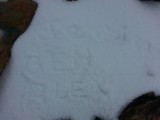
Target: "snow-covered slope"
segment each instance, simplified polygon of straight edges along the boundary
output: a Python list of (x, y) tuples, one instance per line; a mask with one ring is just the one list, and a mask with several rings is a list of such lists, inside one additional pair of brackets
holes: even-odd
[(70, 116), (75, 120), (89, 120), (94, 115), (101, 115), (107, 118), (115, 120), (121, 108), (136, 96), (151, 90), (160, 93), (160, 44), (159, 40), (160, 36), (160, 5), (156, 4), (150, 4), (142, 3), (136, 0), (80, 0), (76, 2), (66, 2), (63, 0), (37, 0), (39, 7), (30, 27), (16, 42), (12, 51), (12, 58), (8, 67), (1, 79), (4, 81), (1, 91), (0, 102), (0, 120), (53, 120), (65, 116)]

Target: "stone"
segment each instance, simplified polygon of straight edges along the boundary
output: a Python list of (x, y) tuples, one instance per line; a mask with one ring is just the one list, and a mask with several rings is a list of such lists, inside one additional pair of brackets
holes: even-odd
[(160, 0), (139, 0), (143, 2), (143, 1), (146, 2), (160, 2)]
[(160, 120), (160, 96), (155, 96), (154, 92), (151, 92), (144, 94), (139, 97), (135, 99), (125, 107), (122, 111), (119, 116), (119, 120)]
[(0, 38), (0, 75), (1, 75), (4, 69), (10, 58), (11, 54), (11, 49), (14, 43), (19, 36), (26, 31), (26, 30), (30, 24), (33, 17), (35, 13), (38, 6), (39, 5), (35, 2), (31, 0), (9, 0), (6, 2), (1, 2), (0, 0), (0, 29), (4, 31), (4, 35)]
[(71, 2), (75, 1), (79, 1), (77, 0), (65, 0)]
[(92, 120), (106, 120), (102, 117), (98, 116), (94, 116)]

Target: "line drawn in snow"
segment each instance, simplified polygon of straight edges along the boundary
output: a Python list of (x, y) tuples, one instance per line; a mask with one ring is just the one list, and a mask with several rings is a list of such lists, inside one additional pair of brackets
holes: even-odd
[[(48, 72), (56, 74), (57, 73), (68, 72), (72, 72), (74, 68), (74, 65), (71, 54), (68, 50), (68, 49), (65, 48), (61, 46), (49, 45), (49, 47), (48, 47), (44, 50), (45, 54), (43, 58), (42, 58), (44, 62), (45, 60), (45, 67), (49, 69), (49, 71)], [(49, 42), (46, 43), (49, 44)]]
[(127, 32), (128, 28), (127, 26), (123, 26), (123, 28), (122, 32), (123, 30), (121, 38), (122, 36), (121, 40), (122, 38), (122, 41), (124, 41), (128, 40), (127, 37), (128, 34), (125, 32)]
[(70, 93), (69, 92), (70, 86), (69, 85), (64, 83), (63, 85), (61, 82), (60, 80), (60, 82), (56, 82), (56, 97), (62, 99), (68, 98)]
[[(127, 25), (123, 25), (125, 26), (122, 26), (120, 30), (117, 32), (116, 30), (114, 34), (115, 34), (115, 39), (118, 40), (124, 41), (128, 41), (129, 37), (128, 39), (128, 32), (127, 34), (128, 30), (128, 26)], [(113, 31), (114, 31), (114, 30), (113, 29)], [(120, 31), (120, 32), (119, 33), (119, 31)]]
[[(58, 41), (64, 40), (66, 38), (66, 35), (64, 33), (66, 33), (64, 30), (61, 29), (61, 28), (59, 28), (59, 26), (56, 25), (54, 25), (52, 23), (47, 25), (44, 25), (44, 28), (46, 32), (46, 34), (42, 34), (44, 36), (44, 39), (43, 40), (45, 40), (44, 42), (47, 44), (47, 46), (50, 46), (50, 45), (56, 46), (53, 44), (54, 42), (53, 41), (57, 41), (58, 40)], [(48, 36), (45, 35), (48, 34)], [(45, 40), (47, 38), (48, 40)], [(48, 40), (50, 40), (49, 42)], [(67, 29), (67, 30), (69, 30)]]
[(93, 61), (91, 52), (87, 47), (87, 49), (83, 51), (83, 53), (78, 52), (74, 52), (73, 57), (72, 55), (74, 62), (75, 71), (80, 71), (78, 72), (82, 71), (86, 71), (87, 73), (87, 70), (91, 69)]
[[(46, 88), (43, 83), (43, 79), (44, 80), (41, 75), (42, 75), (42, 65), (39, 59), (39, 57), (34, 56), (30, 56), (26, 58), (24, 62), (24, 67), (22, 73), (23, 71), (23, 76), (25, 81), (28, 86), (27, 92), (25, 94), (26, 97), (23, 102), (23, 108), (21, 108), (25, 111), (30, 111), (35, 110), (36, 112), (36, 109), (40, 109), (39, 107), (44, 105), (45, 104), (44, 100), (45, 100), (44, 92)], [(42, 107), (41, 110), (43, 110)], [(32, 114), (31, 112), (30, 114)]]
[(154, 52), (157, 53), (160, 57), (160, 49), (154, 45), (152, 44), (154, 43), (148, 42), (147, 46), (148, 50), (151, 54), (151, 56)]
[[(89, 48), (84, 48), (83, 50), (79, 51), (78, 47), (75, 51), (69, 51), (62, 47), (53, 47), (52, 49), (48, 48), (45, 50), (46, 54), (42, 58), (39, 56), (28, 56), (25, 62), (23, 72), (25, 80), (29, 87), (28, 86), (28, 91), (26, 94), (26, 98), (23, 102), (23, 109), (29, 113), (27, 114), (32, 114), (32, 109), (34, 113), (35, 109), (39, 109), (43, 111), (43, 107), (49, 106), (52, 110), (51, 105), (54, 109), (54, 100), (50, 93), (52, 93), (52, 94), (56, 100), (65, 100), (69, 98), (71, 99), (75, 99), (75, 98), (80, 100), (83, 99), (87, 100), (93, 98), (96, 102), (99, 98), (99, 96), (94, 97), (96, 93), (100, 93), (104, 95), (107, 99), (110, 95), (108, 86), (109, 82), (104, 81), (106, 80), (103, 75), (106, 73), (100, 69), (95, 70), (97, 71), (93, 71), (93, 63), (94, 57), (91, 52)], [(46, 68), (50, 70), (48, 72), (53, 73), (55, 74), (46, 74), (48, 75), (52, 75), (53, 80), (47, 79), (44, 80), (45, 76), (44, 72), (43, 72)], [(95, 94), (90, 95), (87, 91), (91, 91)], [(44, 81), (48, 82), (49, 80), (50, 84), (46, 84)], [(55, 80), (53, 76), (57, 76), (55, 78)], [(47, 110), (44, 112), (48, 112), (48, 108)], [(108, 98), (107, 100), (109, 102)], [(31, 93), (33, 94), (28, 94)]]
[(73, 97), (80, 98), (84, 98), (88, 97), (87, 93), (86, 92), (86, 87), (84, 86), (86, 86), (84, 81), (82, 80), (76, 81), (78, 80), (74, 81), (70, 84), (72, 85), (71, 88), (71, 93)]
[(152, 78), (156, 76), (155, 75), (153, 71), (149, 70), (147, 72), (147, 76), (152, 77)]
[(73, 69), (73, 64), (71, 59), (67, 54), (63, 53), (60, 53), (56, 54), (52, 54), (52, 56), (50, 56), (51, 61), (50, 62), (52, 63), (50, 63), (52, 67), (52, 70), (55, 71), (62, 71), (60, 72), (65, 71), (72, 71)]
[[(38, 82), (43, 81), (41, 77), (42, 77), (43, 73), (42, 71), (43, 69), (42, 64), (39, 57), (33, 56), (30, 56), (26, 57), (26, 58), (23, 65), (24, 65), (23, 68), (23, 72), (22, 70), (23, 74), (24, 78), (26, 79), (23, 79), (27, 81), (30, 82), (28, 81), (33, 82)], [(40, 79), (37, 79), (38, 78)]]
[(110, 76), (109, 78), (109, 75), (107, 79), (106, 76), (104, 75), (106, 75), (105, 71), (101, 70), (98, 70), (93, 72), (93, 76), (92, 77), (97, 87), (98, 91), (99, 92), (105, 96), (108, 96), (110, 92), (108, 87), (110, 86), (111, 82), (112, 82)]
[(31, 115), (32, 114), (36, 115), (35, 114), (41, 115), (40, 114), (37, 110), (42, 111), (44, 110), (46, 104), (45, 97), (45, 90), (47, 89), (43, 84), (39, 83), (32, 83), (29, 81), (28, 80), (27, 90), (25, 94), (25, 97), (22, 102), (23, 103), (22, 106), (22, 110), (27, 113)]
[(109, 34), (113, 37), (111, 39), (119, 40), (124, 41), (128, 41), (129, 40), (128, 35), (128, 29), (129, 29), (127, 25), (123, 25), (125, 26), (122, 26), (120, 30), (115, 30), (114, 28), (108, 27)]
[[(62, 80), (65, 82), (63, 82), (60, 80), (56, 81), (56, 97), (61, 99), (72, 98), (82, 98), (87, 97), (86, 88), (86, 81), (85, 83), (86, 79), (84, 77), (80, 77), (83, 79), (79, 79), (79, 77), (81, 76), (77, 75), (77, 80), (75, 77), (71, 77), (72, 80), (70, 81), (66, 79)], [(66, 77), (67, 79), (67, 76)], [(66, 82), (67, 81), (69, 82)]]
[[(113, 27), (108, 25), (104, 25), (105, 28), (103, 30), (104, 34), (105, 32), (104, 36), (105, 40), (109, 40), (107, 41), (114, 40), (121, 39), (122, 33), (118, 32), (120, 31), (116, 29), (118, 28), (113, 28)], [(107, 35), (106, 36), (106, 34), (107, 34)]]
[(37, 97), (34, 98), (28, 98), (27, 100), (23, 101), (23, 106), (22, 104), (23, 108), (23, 111), (29, 115), (34, 115), (38, 116), (42, 114), (38, 111), (42, 111), (41, 112), (43, 111), (46, 112), (44, 111), (45, 105), (44, 101), (41, 101), (43, 100)]
[(66, 28), (70, 28), (66, 30), (70, 32), (68, 32), (69, 34), (69, 36), (71, 36), (77, 39), (78, 37), (78, 39), (83, 38), (87, 37), (86, 36), (86, 35), (83, 29), (80, 25), (74, 24), (75, 25), (71, 25)]
[(39, 83), (33, 83), (35, 84), (31, 83), (33, 84), (29, 84), (28, 90), (28, 94), (29, 92), (31, 97), (34, 96), (39, 96), (37, 97), (42, 96), (44, 98), (43, 94), (44, 95), (45, 88), (46, 89), (44, 85), (45, 84)]
[(47, 58), (46, 61), (47, 66), (49, 67), (51, 71), (48, 71), (54, 73), (54, 74), (58, 73), (62, 73), (65, 72), (73, 74), (73, 72), (81, 72), (79, 71), (89, 69), (92, 63), (92, 57), (89, 50), (84, 50), (83, 52), (85, 53), (80, 53), (79, 51), (75, 52), (76, 51), (68, 51), (62, 47), (58, 48), (59, 47), (53, 47), (52, 49), (50, 48), (46, 50), (46, 57), (44, 58)]

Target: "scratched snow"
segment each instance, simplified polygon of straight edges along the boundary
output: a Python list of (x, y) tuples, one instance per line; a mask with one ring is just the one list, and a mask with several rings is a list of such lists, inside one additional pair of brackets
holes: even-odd
[(151, 90), (160, 93), (160, 44), (159, 40), (160, 36), (160, 5), (156, 4), (148, 4), (142, 3), (136, 0), (78, 0), (80, 1), (70, 3), (63, 0), (37, 0), (39, 7), (30, 27), (16, 42), (12, 51), (12, 58), (4, 74), (1, 79), (4, 81), (1, 91), (0, 102), (0, 116), (1, 120), (54, 120), (61, 117), (70, 116), (75, 120), (89, 120), (95, 114), (101, 115), (107, 118), (115, 120), (119, 112), (123, 106), (136, 96)]

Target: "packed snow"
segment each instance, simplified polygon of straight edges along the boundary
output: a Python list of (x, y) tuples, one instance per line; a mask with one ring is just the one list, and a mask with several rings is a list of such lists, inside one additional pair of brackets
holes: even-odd
[(124, 106), (133, 99), (138, 96), (149, 91), (153, 91), (160, 95), (160, 40), (159, 42), (160, 34), (160, 3), (143, 3), (136, 0), (81, 0), (74, 2), (67, 2), (64, 0), (37, 0), (39, 7), (29, 28), (16, 42), (12, 50), (12, 58), (6, 70), (1, 78), (2, 83), (0, 98), (0, 120), (55, 120), (62, 117), (70, 117), (74, 120), (90, 120), (95, 114), (111, 120), (116, 120), (119, 113)]

